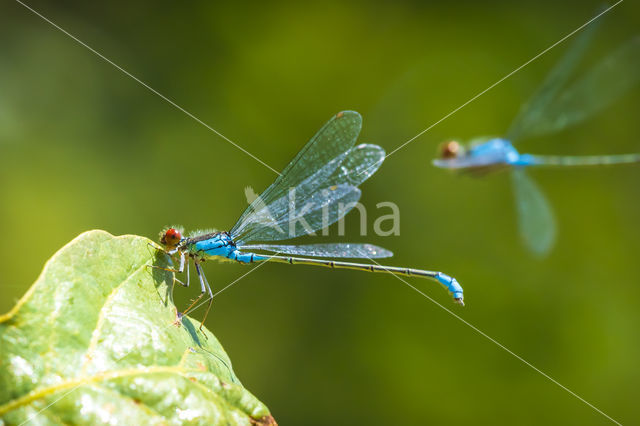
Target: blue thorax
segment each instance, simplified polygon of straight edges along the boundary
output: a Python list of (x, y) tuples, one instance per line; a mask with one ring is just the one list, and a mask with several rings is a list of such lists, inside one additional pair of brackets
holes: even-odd
[(208, 238), (204, 239), (194, 238), (195, 242), (189, 244), (189, 251), (201, 257), (207, 258), (216, 257), (221, 257), (230, 259), (245, 263), (251, 263), (255, 261), (260, 261), (267, 260), (268, 257), (252, 253), (242, 252), (237, 248), (229, 233), (225, 232), (213, 234)]
[(222, 232), (214, 235), (208, 239), (195, 242), (192, 250), (196, 252), (203, 252), (208, 256), (216, 256), (229, 257), (233, 252), (237, 250), (235, 244), (228, 233)]
[(532, 157), (528, 154), (520, 154), (513, 146), (509, 140), (501, 138), (494, 138), (483, 143), (472, 146), (469, 150), (467, 156), (474, 158), (492, 157), (495, 163), (502, 163), (514, 166), (528, 166), (532, 164)]

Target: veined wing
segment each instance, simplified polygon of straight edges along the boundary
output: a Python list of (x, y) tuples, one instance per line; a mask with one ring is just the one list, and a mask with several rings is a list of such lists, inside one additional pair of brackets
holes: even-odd
[(394, 256), (392, 252), (383, 248), (369, 244), (343, 243), (327, 244), (291, 245), (274, 245), (262, 244), (241, 246), (240, 250), (258, 250), (267, 251), (275, 253), (297, 255), (315, 257), (342, 258), (362, 258), (366, 259), (375, 258), (382, 258)]
[(242, 228), (240, 233), (230, 232), (237, 245), (241, 246), (249, 242), (274, 241), (289, 239), (314, 232), (330, 225), (345, 216), (355, 205), (361, 196), (361, 192), (357, 187), (345, 184), (340, 184), (318, 190), (306, 199), (304, 203), (300, 203), (294, 191), (285, 195), (258, 212), (249, 216), (247, 225)]
[[(263, 225), (272, 228), (280, 221), (285, 218), (287, 213), (294, 215), (296, 206), (305, 205), (311, 197), (319, 191), (321, 186), (326, 189), (325, 183), (335, 172), (338, 164), (344, 160), (346, 153), (344, 153), (323, 166), (315, 173), (298, 183), (296, 187), (290, 188), (285, 192), (283, 192), (279, 198), (271, 200), (268, 204), (259, 196), (253, 201), (243, 216), (242, 220), (236, 223), (230, 233), (232, 237), (237, 241), (241, 239), (247, 241), (247, 237), (253, 237), (259, 234), (258, 230), (263, 228)], [(270, 241), (270, 239), (265, 235), (266, 241)], [(280, 240), (284, 238), (277, 238)]]
[(539, 116), (536, 126), (523, 136), (533, 136), (554, 132), (578, 123), (597, 113), (634, 87), (640, 79), (640, 36), (637, 36), (621, 46), (596, 65), (587, 73), (565, 90), (551, 103), (544, 110)]
[(506, 135), (507, 139), (513, 141), (540, 134), (542, 134), (538, 132), (539, 124), (547, 117), (546, 110), (558, 93), (561, 88), (565, 85), (576, 66), (583, 56), (591, 40), (599, 25), (598, 21), (592, 23), (580, 33), (563, 56), (549, 73), (543, 83), (527, 103), (523, 104)]
[(335, 185), (345, 183), (355, 186), (358, 186), (376, 172), (381, 165), (385, 158), (385, 150), (379, 146), (370, 144), (359, 144), (349, 150), (341, 163), (327, 181), (328, 185)]
[[(238, 227), (236, 235), (232, 230), (232, 237), (238, 241), (271, 241), (292, 238), (324, 228), (336, 222), (353, 209), (361, 194), (357, 186), (374, 174), (385, 158), (385, 151), (379, 145), (361, 144), (339, 156), (277, 200), (268, 205), (263, 205), (261, 210), (247, 217), (243, 225)], [(275, 221), (276, 234), (262, 226), (268, 224), (271, 229)], [(287, 227), (288, 233), (281, 232), (278, 228)], [(327, 171), (333, 173), (327, 177)], [(296, 212), (296, 207), (302, 208)], [(293, 222), (299, 222), (294, 227)]]
[(519, 232), (526, 246), (534, 253), (541, 256), (547, 253), (555, 241), (556, 229), (554, 216), (549, 204), (544, 195), (537, 186), (528, 176), (523, 169), (517, 168), (512, 171), (512, 177), (518, 217)]
[[(272, 241), (292, 238), (324, 228), (334, 223), (351, 210), (359, 199), (360, 193), (356, 186), (373, 174), (384, 160), (384, 150), (376, 145), (360, 144), (334, 159), (279, 198), (266, 205), (259, 197), (252, 204), (253, 211), (231, 229), (232, 238), (237, 241)], [(295, 222), (299, 225), (289, 225)]]
[(292, 238), (327, 227), (341, 218), (353, 208), (360, 196), (357, 186), (373, 174), (383, 162), (385, 155), (384, 150), (377, 145), (361, 144), (342, 153), (317, 169), (315, 173), (298, 182), (295, 186), (279, 192), (280, 197), (267, 203), (261, 196), (256, 199), (231, 231), (232, 238), (238, 243), (281, 240)]
[[(288, 192), (290, 188), (296, 187), (303, 181), (325, 168), (324, 173), (332, 173), (324, 167), (334, 159), (347, 152), (354, 144), (361, 130), (362, 120), (360, 114), (354, 111), (345, 111), (335, 115), (322, 127), (298, 153), (271, 185), (245, 210), (236, 223), (234, 229), (242, 225), (246, 218), (262, 205), (268, 205)], [(336, 169), (339, 164), (335, 164)]]

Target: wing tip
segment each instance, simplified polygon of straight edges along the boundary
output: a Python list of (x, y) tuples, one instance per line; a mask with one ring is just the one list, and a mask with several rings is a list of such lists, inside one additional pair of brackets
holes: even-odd
[(352, 110), (344, 110), (339, 112), (332, 118), (336, 119), (340, 119), (351, 118), (351, 119), (356, 121), (357, 122), (361, 125), (362, 121), (362, 117), (361, 114), (356, 111)]
[(384, 258), (393, 257), (393, 252), (382, 247), (371, 244), (364, 244), (364, 245), (368, 251), (372, 254), (371, 258)]
[(341, 118), (345, 116), (345, 115), (350, 116), (356, 116), (361, 117), (361, 116), (357, 111), (353, 110), (342, 110), (336, 114), (336, 118)]

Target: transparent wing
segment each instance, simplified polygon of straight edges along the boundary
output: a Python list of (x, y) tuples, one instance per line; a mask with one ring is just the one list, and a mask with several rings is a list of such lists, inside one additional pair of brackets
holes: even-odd
[(599, 25), (598, 21), (592, 23), (580, 33), (564, 55), (549, 73), (543, 83), (527, 103), (523, 104), (518, 114), (512, 123), (510, 128), (507, 133), (507, 139), (513, 141), (540, 134), (537, 132), (540, 124), (547, 116), (546, 109), (560, 90), (566, 83), (571, 75), (577, 64), (583, 56), (591, 40)]
[(357, 186), (373, 174), (383, 162), (385, 155), (384, 151), (379, 145), (361, 144), (347, 150), (320, 167), (312, 174), (283, 191), (278, 189), (279, 198), (273, 199), (272, 195), (276, 192), (269, 192), (269, 197), (266, 202), (262, 195), (255, 199), (231, 231), (232, 238), (238, 243), (281, 240), (292, 238), (327, 227), (341, 218), (353, 208), (360, 196)]
[(384, 149), (379, 146), (370, 144), (360, 144), (349, 150), (347, 154), (331, 176), (327, 180), (327, 185), (335, 185), (344, 183), (349, 184), (354, 186), (358, 186), (376, 172), (386, 157)]
[(537, 186), (527, 175), (523, 169), (514, 169), (512, 175), (518, 218), (519, 231), (522, 238), (528, 248), (537, 255), (543, 255), (547, 253), (555, 241), (556, 229), (554, 216), (549, 204), (543, 194)]
[(393, 252), (374, 245), (368, 244), (337, 243), (335, 244), (321, 244), (299, 245), (267, 245), (263, 244), (242, 246), (240, 250), (259, 250), (272, 252), (276, 253), (317, 257), (342, 258), (378, 258), (393, 257)]
[(301, 204), (295, 195), (295, 191), (288, 193), (254, 214), (248, 216), (246, 224), (238, 234), (231, 232), (232, 237), (238, 246), (251, 242), (285, 240), (312, 233), (334, 223), (346, 215), (355, 205), (360, 198), (361, 192), (357, 187), (345, 184), (340, 184), (316, 191)]
[[(296, 206), (304, 205), (311, 201), (312, 197), (322, 188), (327, 189), (325, 183), (336, 170), (338, 164), (344, 160), (346, 152), (323, 166), (312, 175), (298, 183), (296, 187), (289, 188), (281, 193), (280, 197), (267, 203), (259, 196), (252, 202), (240, 221), (235, 224), (230, 233), (234, 240), (255, 241), (270, 241), (273, 236), (271, 232), (265, 234), (261, 240), (259, 230), (266, 228), (273, 228), (289, 214), (295, 215)], [(323, 201), (316, 196), (315, 201)], [(345, 188), (340, 188), (338, 194)]]
[(290, 189), (296, 187), (313, 175), (318, 174), (318, 179), (330, 176), (333, 171), (326, 167), (330, 162), (334, 169), (340, 166), (338, 162), (333, 163), (332, 161), (348, 151), (354, 144), (361, 130), (362, 120), (361, 115), (354, 111), (345, 111), (335, 115), (322, 127), (298, 153), (271, 185), (245, 210), (236, 223), (234, 229), (242, 225), (248, 216), (252, 214), (263, 205), (268, 205), (285, 195)]
[(627, 42), (617, 49), (559, 95), (539, 116), (537, 125), (525, 134), (520, 135), (524, 137), (536, 136), (557, 131), (578, 123), (595, 114), (632, 89), (640, 79), (640, 35)]

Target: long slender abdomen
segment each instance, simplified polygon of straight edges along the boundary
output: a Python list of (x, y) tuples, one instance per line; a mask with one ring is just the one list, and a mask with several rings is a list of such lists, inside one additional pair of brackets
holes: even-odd
[(530, 165), (541, 166), (588, 166), (603, 165), (626, 164), (640, 162), (640, 153), (634, 153), (630, 154), (611, 155), (593, 156), (553, 156), (531, 155), (526, 156), (530, 159)]
[(234, 250), (228, 254), (227, 258), (243, 263), (251, 263), (266, 260), (270, 258), (264, 256), (252, 253), (248, 253), (242, 252), (238, 250)]

